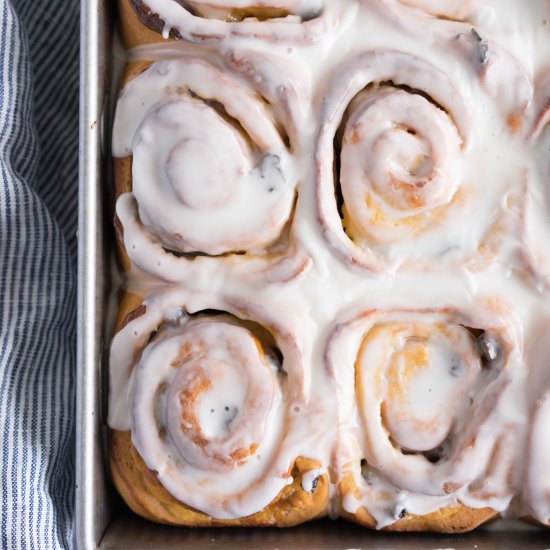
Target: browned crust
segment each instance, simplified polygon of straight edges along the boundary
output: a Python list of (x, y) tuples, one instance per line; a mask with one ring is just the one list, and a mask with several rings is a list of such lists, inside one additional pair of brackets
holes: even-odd
[(126, 291), (119, 291), (119, 305), (113, 332), (115, 334), (123, 328), (132, 320), (145, 313), (145, 306), (143, 303), (143, 297), (138, 294)]
[(161, 33), (154, 31), (143, 24), (136, 12), (140, 8), (132, 6), (132, 0), (118, 0), (118, 14), (120, 35), (123, 46), (128, 49), (143, 45), (150, 44), (174, 41), (174, 38), (164, 39)]
[(126, 66), (121, 80), (120, 87), (121, 89), (131, 80), (140, 74), (148, 68), (153, 62), (153, 60), (140, 59), (140, 60), (129, 61)]
[(148, 519), (165, 524), (208, 527), (227, 526), (268, 526), (289, 527), (325, 515), (328, 501), (328, 481), (326, 475), (320, 478), (313, 493), (305, 492), (301, 486), (302, 474), (320, 465), (314, 461), (301, 456), (297, 458), (290, 472), (294, 482), (284, 488), (274, 500), (260, 512), (244, 518), (229, 520), (218, 520), (185, 505), (170, 494), (161, 484), (153, 472), (147, 468), (132, 443), (130, 433), (112, 430), (111, 437), (109, 461), (113, 481), (119, 492), (131, 509), (139, 515)]
[[(487, 521), (498, 518), (498, 513), (489, 508), (473, 509), (461, 504), (457, 507), (451, 507), (443, 508), (423, 516), (409, 514), (383, 529), (384, 531), (401, 532), (425, 532), (458, 533), (469, 532)], [(370, 528), (374, 528), (376, 523), (374, 519), (364, 508), (360, 508), (355, 515), (341, 510), (339, 514), (343, 517)]]
[[(490, 508), (473, 509), (460, 503), (457, 507), (446, 507), (422, 516), (404, 513), (405, 517), (382, 529), (385, 531), (404, 532), (426, 532), (461, 533), (470, 531), (482, 524), (498, 517), (498, 513)], [(349, 513), (340, 504), (339, 516), (370, 528), (376, 528), (376, 521), (364, 507), (359, 508), (355, 514)], [(339, 485), (340, 494), (358, 493), (352, 476), (348, 475), (343, 478)]]
[(528, 515), (530, 516), (524, 516), (519, 518), (520, 520), (535, 526), (540, 527), (545, 527), (549, 528), (550, 526), (550, 519), (548, 523), (540, 522), (542, 521), (538, 520), (532, 516)]

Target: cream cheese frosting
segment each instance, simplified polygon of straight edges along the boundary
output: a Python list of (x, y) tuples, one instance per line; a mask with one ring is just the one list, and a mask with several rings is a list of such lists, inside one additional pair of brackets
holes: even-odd
[[(116, 333), (111, 347), (109, 425), (118, 430), (132, 430), (135, 447), (174, 497), (216, 518), (236, 518), (262, 510), (289, 481), (288, 468), (298, 455), (315, 459), (321, 466), (302, 479), (303, 487), (312, 487), (318, 475), (330, 474), (333, 513), (366, 509), (380, 529), (407, 515), (422, 515), (457, 503), (550, 522), (550, 391), (545, 336), (550, 327), (550, 60), (550, 6), (544, 2), (445, 2), (380, 0), (265, 3), (289, 10), (271, 21), (227, 19), (226, 2), (212, 2), (191, 16), (177, 1), (149, 0), (145, 3), (185, 40), (190, 18), (217, 38), (210, 46), (173, 42), (137, 48), (128, 54), (131, 60), (150, 60), (152, 65), (126, 85), (119, 98), (113, 132), (113, 156), (133, 158), (133, 190), (117, 199), (117, 214), (124, 228), (124, 245), (133, 265), (125, 280), (128, 288), (144, 295), (145, 313)], [(168, 431), (172, 416), (167, 396), (154, 405), (154, 388), (163, 384), (180, 390), (189, 383), (169, 366), (185, 341), (215, 342), (212, 362), (231, 363), (223, 337), (239, 343), (248, 360), (219, 375), (219, 383), (234, 390), (223, 392), (214, 384), (194, 405), (194, 414), (208, 443), (247, 448), (254, 443), (264, 460), (247, 459), (243, 466), (221, 473), (200, 458), (186, 458), (186, 442), (165, 444), (155, 426), (155, 407), (161, 406)], [(252, 425), (224, 422), (225, 405), (243, 410), (250, 404), (241, 369), (250, 362), (257, 373), (251, 382), (263, 396)], [(295, 383), (279, 374), (273, 359), (251, 344), (256, 337), (247, 322), (257, 323), (271, 334)], [(344, 478), (352, 479), (354, 491), (338, 492)], [(231, 2), (233, 8), (243, 9), (247, 2)], [(226, 313), (210, 317), (212, 308)]]

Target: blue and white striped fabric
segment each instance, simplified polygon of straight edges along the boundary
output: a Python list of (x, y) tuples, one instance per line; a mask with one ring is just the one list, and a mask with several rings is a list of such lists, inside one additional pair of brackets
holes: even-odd
[(74, 426), (76, 249), (78, 118), (78, 68), (79, 8), (77, 0), (0, 0), (0, 428), (2, 436), (0, 542), (2, 548), (62, 548), (71, 546), (74, 503)]

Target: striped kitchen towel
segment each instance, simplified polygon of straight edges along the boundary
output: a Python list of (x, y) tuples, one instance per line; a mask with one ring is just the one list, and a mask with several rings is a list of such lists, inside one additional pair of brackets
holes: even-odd
[(76, 244), (77, 201), (79, 4), (77, 0), (0, 0), (0, 365), (0, 429), (2, 434), (0, 543), (2, 548), (62, 548), (71, 546), (74, 508), (74, 431)]

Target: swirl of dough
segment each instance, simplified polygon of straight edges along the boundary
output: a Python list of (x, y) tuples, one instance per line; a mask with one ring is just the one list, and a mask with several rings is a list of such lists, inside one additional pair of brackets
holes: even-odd
[(363, 53), (336, 73), (323, 100), (316, 158), (318, 164), (317, 185), (319, 215), (326, 237), (331, 245), (346, 262), (376, 271), (411, 263), (427, 264), (432, 257), (458, 259), (476, 252), (485, 235), (486, 227), (470, 242), (464, 242), (464, 232), (458, 231), (459, 219), (474, 190), (462, 177), (462, 160), (468, 149), (471, 138), (470, 124), (471, 114), (466, 96), (440, 69), (414, 56), (396, 51), (382, 50)]
[[(290, 472), (302, 449), (299, 444), (309, 436), (297, 433), (305, 428), (296, 421), (296, 410), (305, 410), (303, 357), (297, 339), (282, 325), (272, 322), (248, 304), (214, 295), (194, 294), (176, 289), (150, 295), (128, 317), (114, 337), (111, 349), (111, 380), (109, 424), (114, 430), (131, 431), (132, 443), (144, 463), (168, 492), (180, 502), (218, 520), (241, 518), (260, 512), (293, 480)], [(175, 304), (187, 302), (187, 310)]]
[(242, 0), (213, 0), (206, 2), (199, 0), (192, 0), (184, 3), (176, 0), (124, 0), (125, 9), (132, 9), (143, 25), (161, 37), (183, 40), (196, 43), (216, 43), (233, 36), (251, 37), (274, 41), (282, 40), (292, 43), (309, 43), (318, 41), (346, 19), (346, 11), (354, 9), (356, 1), (342, 0), (262, 0), (258, 1)]
[[(117, 178), (124, 183), (116, 204), (124, 249), (133, 263), (145, 271), (170, 281), (182, 281), (190, 262), (201, 256), (203, 260), (220, 256), (261, 257), (272, 260), (285, 247), (290, 248), (290, 225), (297, 192), (297, 174), (290, 148), (294, 133), (290, 108), (279, 107), (280, 123), (267, 104), (277, 88), (297, 116), (298, 93), (290, 83), (269, 84), (275, 65), (257, 55), (245, 62), (246, 54), (233, 52), (227, 58), (227, 64), (253, 82), (257, 77), (259, 92), (248, 88), (203, 59), (185, 57), (154, 62), (125, 85), (118, 103), (113, 132), (113, 151), (120, 175), (131, 162), (131, 174)], [(305, 262), (298, 262), (297, 272), (302, 272)]]
[(276, 366), (269, 363), (253, 333), (247, 329), (218, 318), (207, 318), (188, 325), (181, 333), (151, 342), (143, 352), (134, 372), (131, 407), (133, 411), (132, 428), (134, 441), (146, 463), (154, 462), (156, 449), (147, 445), (151, 431), (169, 435), (169, 443), (166, 447), (174, 446), (182, 462), (198, 469), (216, 472), (226, 472), (243, 465), (255, 456), (270, 418), (270, 414), (280, 403), (281, 398), (276, 379)]
[[(329, 342), (326, 356), (329, 369), (345, 379), (338, 384), (341, 425), (350, 426), (354, 417), (359, 420), (359, 431), (351, 437), (357, 439), (356, 451), (341, 454), (350, 462), (341, 468), (344, 509), (353, 515), (362, 507), (378, 521), (380, 526), (390, 525), (408, 515), (421, 516), (461, 502), (476, 510), (488, 507), (503, 511), (514, 494), (510, 482), (512, 458), (507, 437), (514, 432), (504, 413), (506, 392), (521, 369), (521, 356), (515, 332), (483, 311), (476, 318), (453, 309), (435, 310), (370, 310), (337, 326)], [(492, 515), (485, 509), (479, 512), (478, 522), (467, 527), (472, 528)], [(350, 390), (344, 386), (354, 384), (356, 406), (350, 406)], [(430, 529), (454, 529), (452, 523), (442, 526), (435, 523)], [(356, 463), (355, 478), (350, 478), (349, 463)], [(347, 361), (346, 374), (342, 376), (342, 357)], [(393, 510), (396, 514), (386, 518), (387, 510)], [(420, 528), (430, 523), (429, 515)], [(350, 437), (343, 431), (342, 438)]]
[[(424, 232), (433, 222), (433, 211), (452, 202), (459, 185), (456, 163), (460, 155), (461, 141), (454, 125), (448, 115), (421, 96), (399, 89), (389, 87), (361, 92), (350, 105), (351, 113), (345, 125), (341, 148), (340, 180), (345, 212), (344, 223), (350, 236), (355, 240), (365, 239), (382, 243), (390, 243), (406, 238), (413, 227), (415, 231)], [(388, 209), (394, 214), (388, 217)]]

